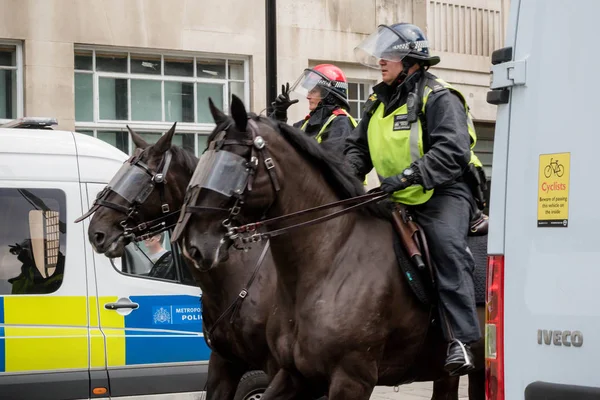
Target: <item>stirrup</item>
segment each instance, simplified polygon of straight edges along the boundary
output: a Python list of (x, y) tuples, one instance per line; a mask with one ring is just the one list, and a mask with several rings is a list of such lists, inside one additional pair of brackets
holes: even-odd
[(456, 376), (463, 375), (474, 368), (472, 357), (470, 357), (466, 347), (462, 342), (457, 339), (453, 339), (448, 345), (446, 358), (450, 355), (450, 350), (453, 346), (454, 343), (458, 343), (458, 345), (462, 353), (464, 359), (464, 363), (460, 366), (453, 368), (449, 368), (447, 359), (443, 368), (448, 372), (450, 376)]

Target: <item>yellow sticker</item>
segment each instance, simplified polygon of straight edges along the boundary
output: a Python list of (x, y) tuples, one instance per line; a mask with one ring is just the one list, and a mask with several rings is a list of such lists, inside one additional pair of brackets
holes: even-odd
[(539, 156), (538, 200), (538, 227), (568, 227), (569, 193), (570, 157), (570, 153), (555, 153), (553, 154), (543, 154)]

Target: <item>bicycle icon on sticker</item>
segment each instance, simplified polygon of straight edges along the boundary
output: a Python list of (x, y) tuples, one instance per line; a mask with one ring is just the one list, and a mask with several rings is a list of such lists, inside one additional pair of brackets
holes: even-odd
[(559, 163), (558, 159), (554, 161), (553, 162), (553, 158), (551, 158), (550, 162), (544, 169), (544, 174), (546, 178), (550, 178), (551, 175), (554, 174), (559, 178), (563, 176), (564, 172), (564, 167), (563, 165)]

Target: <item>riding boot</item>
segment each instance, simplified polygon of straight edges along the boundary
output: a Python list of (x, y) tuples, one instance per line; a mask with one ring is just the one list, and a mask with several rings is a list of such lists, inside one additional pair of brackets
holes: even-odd
[(472, 353), (468, 344), (464, 344), (456, 339), (449, 343), (447, 353), (444, 369), (452, 376), (465, 375), (474, 368)]

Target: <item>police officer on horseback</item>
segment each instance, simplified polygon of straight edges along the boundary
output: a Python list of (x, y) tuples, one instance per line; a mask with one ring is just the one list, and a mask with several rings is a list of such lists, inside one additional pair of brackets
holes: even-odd
[(358, 124), (349, 113), (350, 108), (347, 97), (348, 85), (345, 75), (341, 69), (334, 65), (328, 64), (321, 64), (305, 70), (291, 87), (282, 85), (282, 92), (272, 104), (273, 111), (270, 117), (287, 123), (287, 109), (293, 104), (298, 103), (297, 99), (291, 100), (289, 95), (290, 91), (307, 98), (309, 105), (309, 114), (303, 119), (293, 124), (293, 126), (299, 128), (307, 134), (314, 138), (326, 148), (341, 156), (345, 145), (345, 139)]
[(439, 63), (439, 57), (430, 55), (428, 41), (419, 27), (406, 23), (398, 23), (393, 25), (380, 25), (376, 31), (355, 48), (355, 55), (361, 64), (381, 70), (382, 82), (375, 86), (367, 103), (360, 123), (347, 140), (345, 159), (361, 180), (374, 167), (381, 180), (381, 190), (390, 194), (394, 202), (406, 205), (423, 230), (428, 241), (439, 295), (438, 307), (444, 336), (448, 342), (445, 369), (452, 375), (462, 375), (473, 369), (473, 358), (469, 345), (482, 337), (476, 311), (473, 276), (475, 261), (467, 245), (469, 223), (482, 207), (481, 188), (481, 163), (472, 151), (476, 141), (476, 135), (465, 98), (460, 92), (428, 71), (430, 67)]

